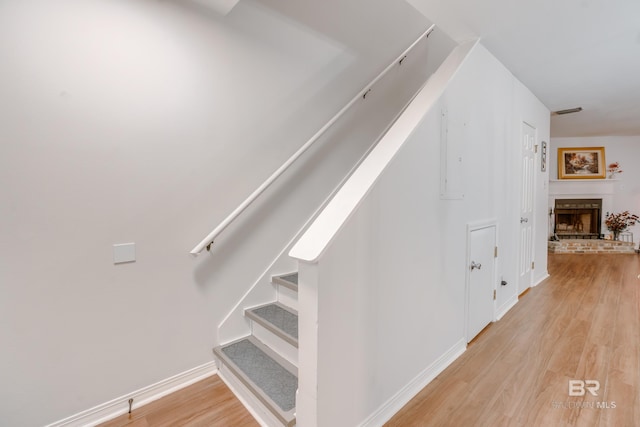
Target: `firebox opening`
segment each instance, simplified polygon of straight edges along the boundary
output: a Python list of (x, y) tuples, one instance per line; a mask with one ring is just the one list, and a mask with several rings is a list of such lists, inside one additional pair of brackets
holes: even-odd
[(554, 235), (561, 239), (598, 239), (603, 237), (601, 234), (601, 221), (602, 199), (555, 199), (555, 218)]

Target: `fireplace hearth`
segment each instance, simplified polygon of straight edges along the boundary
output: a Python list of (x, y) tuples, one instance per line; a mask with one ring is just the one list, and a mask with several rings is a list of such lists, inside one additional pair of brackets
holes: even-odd
[(554, 236), (560, 239), (597, 239), (602, 238), (601, 231), (602, 199), (555, 199)]

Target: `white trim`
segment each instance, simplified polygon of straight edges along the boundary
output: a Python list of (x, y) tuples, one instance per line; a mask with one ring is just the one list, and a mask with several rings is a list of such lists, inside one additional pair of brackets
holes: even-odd
[(513, 295), (512, 297), (503, 304), (497, 309), (496, 317), (496, 321), (497, 321), (501, 320), (504, 315), (512, 308), (517, 304), (519, 300), (517, 295)]
[(489, 218), (487, 219), (471, 221), (467, 223), (467, 229), (468, 233), (474, 231), (486, 228), (496, 227), (496, 231), (497, 233), (498, 220), (495, 218)]
[(534, 287), (539, 285), (540, 284), (549, 277), (551, 276), (546, 272), (543, 277), (542, 277), (531, 285), (531, 287)]
[(129, 399), (135, 399), (131, 408), (136, 409), (211, 376), (218, 372), (216, 363), (212, 361), (161, 381), (89, 409), (48, 425), (45, 427), (58, 427), (95, 426), (129, 412)]
[(403, 407), (434, 379), (456, 360), (460, 356), (466, 351), (466, 344), (463, 337), (453, 346), (393, 396), (359, 425), (359, 427), (380, 426), (388, 421)]

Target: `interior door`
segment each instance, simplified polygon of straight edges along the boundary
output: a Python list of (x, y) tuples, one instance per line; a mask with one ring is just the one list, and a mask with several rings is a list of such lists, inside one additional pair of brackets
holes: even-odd
[(467, 326), (467, 343), (471, 340), (494, 319), (495, 262), (496, 226), (494, 224), (474, 228), (470, 227), (468, 235), (469, 248), (468, 253), (468, 281), (467, 304), (468, 309)]
[(534, 177), (536, 129), (526, 123), (522, 123), (522, 142), (521, 149), (522, 161), (521, 165), (520, 208), (519, 261), (518, 294), (520, 294), (528, 289), (531, 285), (532, 279), (533, 260), (534, 248), (533, 232), (534, 186)]

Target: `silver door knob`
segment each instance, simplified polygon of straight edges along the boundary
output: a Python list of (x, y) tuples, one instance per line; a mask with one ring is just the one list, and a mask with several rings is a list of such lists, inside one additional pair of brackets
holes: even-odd
[(472, 261), (470, 267), (470, 268), (473, 272), (474, 269), (481, 269), (482, 265), (479, 263), (474, 262), (476, 261)]

